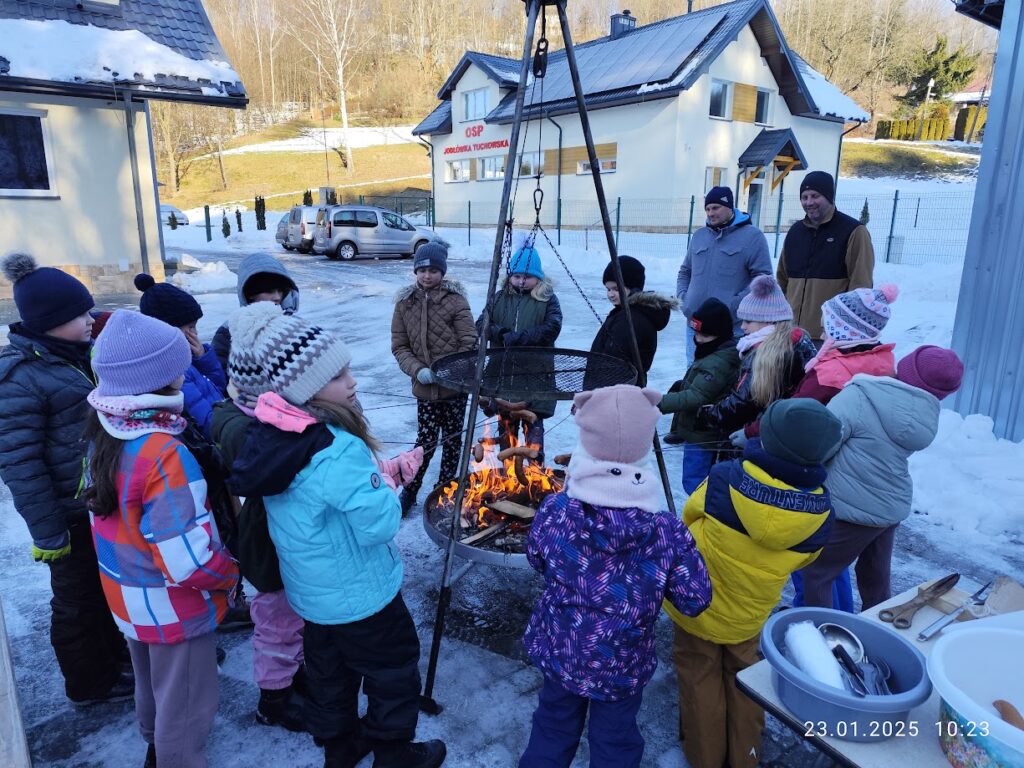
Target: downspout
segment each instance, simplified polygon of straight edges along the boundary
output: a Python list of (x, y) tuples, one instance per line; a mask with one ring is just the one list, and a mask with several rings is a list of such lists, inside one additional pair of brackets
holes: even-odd
[(846, 135), (859, 128), (864, 124), (864, 121), (858, 121), (856, 125), (845, 131), (841, 134), (837, 153), (837, 157), (834, 180), (835, 180), (835, 190), (834, 194), (837, 194), (839, 179), (839, 175), (843, 142), (843, 139)]
[[(158, 183), (158, 172), (155, 155), (155, 147), (152, 132), (152, 122), (149, 103), (149, 100), (144, 100), (144, 108), (146, 119), (147, 134), (149, 145), (149, 151), (151, 172), (153, 183), (153, 192), (157, 207), (158, 219), (160, 216), (160, 199)], [(161, 223), (157, 228), (161, 259), (165, 269), (165, 278), (166, 276), (166, 253), (162, 225), (162, 219), (160, 219)]]
[(436, 231), (436, 204), (434, 174), (435, 173), (434, 162), (434, 146), (429, 142), (418, 136), (418, 141), (422, 144), (427, 147), (428, 157), (430, 158), (431, 174), (431, 210), (430, 221), (431, 229)]
[[(558, 132), (557, 166), (556, 183), (556, 202), (558, 219), (557, 228), (558, 237), (560, 244), (561, 224), (561, 186), (562, 164), (562, 155), (563, 143), (562, 128), (549, 114), (545, 113), (546, 118), (557, 128)], [(541, 162), (543, 168), (543, 158), (538, 158)]]
[(131, 90), (125, 90), (123, 97), (126, 119), (126, 125), (128, 136), (129, 156), (136, 213), (136, 220), (140, 246), (141, 263), (143, 272), (150, 273), (150, 268), (145, 231), (145, 219), (142, 209), (142, 203), (141, 186), (138, 162), (138, 151), (135, 134), (135, 115), (132, 107)]

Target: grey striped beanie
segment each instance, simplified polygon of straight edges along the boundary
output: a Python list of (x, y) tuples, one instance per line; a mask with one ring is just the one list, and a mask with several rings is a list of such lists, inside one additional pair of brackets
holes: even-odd
[(308, 401), (349, 364), (351, 356), (347, 346), (339, 339), (324, 329), (306, 322), (295, 316), (284, 314), (280, 307), (270, 302), (258, 302), (238, 310), (228, 321), (233, 344), (229, 357), (229, 378), (241, 392), (257, 395), (267, 391), (276, 392), (292, 404), (303, 405)]

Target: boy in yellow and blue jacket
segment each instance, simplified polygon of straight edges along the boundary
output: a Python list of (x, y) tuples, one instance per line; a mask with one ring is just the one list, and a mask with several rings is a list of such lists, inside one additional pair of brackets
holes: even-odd
[(713, 465), (709, 478), (688, 498), (682, 515), (706, 563), (712, 585), (712, 605), (698, 617), (685, 617), (667, 604), (666, 609), (676, 623), (674, 656), (680, 695), (680, 733), (687, 759), (692, 768), (752, 768), (759, 763), (764, 711), (736, 688), (736, 674), (757, 661), (758, 634), (776, 605), (791, 573), (813, 562), (828, 539), (834, 517), (825, 483), (824, 461), (841, 439), (841, 424), (822, 404), (806, 398), (772, 402), (762, 418), (760, 438), (748, 442), (741, 458)]

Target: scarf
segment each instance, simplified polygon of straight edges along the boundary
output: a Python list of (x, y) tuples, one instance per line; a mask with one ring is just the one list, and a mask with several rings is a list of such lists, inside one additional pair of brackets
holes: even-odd
[(101, 396), (95, 388), (87, 397), (87, 401), (97, 412), (101, 425), (108, 434), (122, 440), (130, 440), (140, 436), (157, 433), (180, 435), (186, 428), (189, 422), (181, 415), (184, 408), (184, 395), (180, 392), (174, 395), (162, 395), (152, 394), (116, 396)]
[(745, 357), (748, 353), (752, 351), (771, 335), (775, 329), (775, 325), (769, 325), (740, 338), (737, 343), (737, 349), (741, 358)]

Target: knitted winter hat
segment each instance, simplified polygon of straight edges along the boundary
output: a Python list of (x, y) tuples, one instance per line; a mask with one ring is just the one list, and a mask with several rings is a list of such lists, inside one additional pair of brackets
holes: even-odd
[(820, 465), (832, 452), (841, 440), (842, 426), (838, 418), (817, 401), (809, 398), (794, 398), (774, 401), (769, 406), (760, 419), (760, 438), (764, 450), (772, 456), (802, 465)]
[(441, 271), (442, 275), (446, 273), (447, 269), (448, 248), (436, 241), (430, 241), (418, 248), (415, 253), (413, 266), (414, 272), (421, 268), (428, 267), (432, 267)]
[(690, 327), (695, 331), (704, 335), (718, 337), (732, 337), (734, 328), (732, 315), (728, 307), (717, 298), (712, 297), (706, 300), (693, 314), (689, 322)]
[(705, 207), (712, 204), (721, 205), (730, 209), (734, 209), (734, 200), (732, 191), (729, 187), (723, 186), (716, 186), (706, 193), (704, 203)]
[(192, 365), (192, 353), (185, 336), (177, 329), (158, 319), (130, 310), (121, 309), (113, 312), (95, 344), (91, 365), (99, 380), (97, 391), (100, 396), (140, 395), (155, 392), (167, 386), (184, 373)]
[(13, 285), (13, 296), (22, 323), (28, 330), (44, 333), (75, 319), (94, 307), (94, 301), (87, 288), (76, 278), (58, 269), (50, 267), (39, 267), (32, 256), (22, 253), (12, 253), (4, 257), (2, 267), (4, 275)]
[(900, 381), (924, 390), (941, 400), (959, 389), (962, 381), (964, 366), (957, 354), (951, 350), (932, 345), (920, 346), (898, 362), (896, 376)]
[(872, 341), (877, 340), (891, 316), (889, 305), (898, 298), (899, 290), (895, 284), (887, 283), (875, 288), (861, 288), (837, 295), (822, 304), (822, 320), (827, 336), (836, 341)]
[(813, 171), (806, 174), (800, 186), (800, 193), (809, 190), (815, 191), (827, 199), (829, 203), (834, 203), (835, 193), (835, 183), (833, 178), (829, 173), (822, 171)]
[(307, 323), (295, 316), (284, 314), (275, 304), (259, 302), (238, 310), (228, 321), (232, 339), (232, 350), (229, 359), (229, 376), (240, 391), (253, 392), (265, 377), (268, 390), (278, 393), (293, 405), (304, 405), (350, 363), (351, 356), (345, 344), (326, 330)]
[(531, 275), (540, 279), (544, 279), (544, 273), (542, 267), (540, 256), (536, 249), (532, 247), (523, 247), (518, 250), (512, 255), (509, 265), (509, 274), (524, 274)]
[(773, 323), (794, 319), (792, 309), (776, 280), (768, 275), (760, 275), (751, 282), (749, 292), (741, 301), (736, 312), (737, 317), (742, 320)]
[(176, 328), (195, 322), (203, 316), (202, 310), (196, 299), (188, 293), (169, 283), (157, 284), (151, 275), (139, 273), (134, 280), (135, 287), (144, 293), (139, 303), (140, 311), (145, 315), (159, 319)]
[(654, 390), (627, 385), (617, 385), (577, 394), (574, 399), (575, 418), (580, 431), (579, 443), (567, 469), (567, 495), (587, 503), (609, 507), (635, 507), (652, 512), (658, 512), (663, 506), (663, 494), (650, 461), (650, 454), (654, 432), (660, 413), (656, 405), (662, 396)]
[[(624, 286), (631, 291), (643, 291), (645, 284), (645, 269), (642, 263), (633, 257), (621, 254), (618, 258)], [(604, 271), (602, 277), (602, 283), (615, 282), (613, 265), (609, 262)]]

